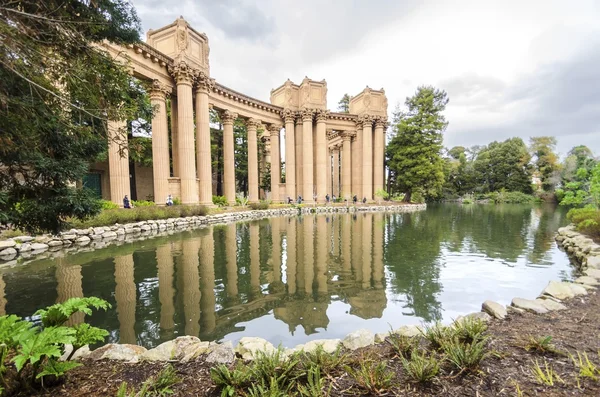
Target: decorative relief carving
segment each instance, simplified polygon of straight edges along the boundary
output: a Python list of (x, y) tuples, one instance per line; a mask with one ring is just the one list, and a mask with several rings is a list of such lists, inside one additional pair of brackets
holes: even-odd
[(373, 116), (367, 115), (362, 115), (361, 117), (360, 115), (357, 121), (357, 128), (359, 124), (360, 125), (364, 128), (364, 127), (368, 127), (371, 123), (372, 126), (373, 120)]
[(280, 132), (283, 127), (281, 125), (275, 124), (271, 124), (268, 129), (269, 129), (271, 136), (275, 135), (278, 136)]
[(384, 133), (388, 123), (387, 118), (387, 117), (380, 116), (376, 116), (374, 122), (375, 120), (375, 126), (377, 127), (381, 127), (384, 129)]
[(364, 91), (363, 99), (363, 103), (366, 111), (369, 112), (367, 111), (371, 110), (371, 101), (372, 103), (371, 96), (371, 89), (368, 87), (366, 87)]
[(192, 84), (196, 78), (199, 72), (195, 69), (189, 66), (186, 61), (182, 60), (169, 68), (169, 72), (174, 78), (177, 82), (179, 84), (183, 83)]
[(328, 118), (330, 113), (328, 110), (324, 110), (320, 109), (316, 111), (316, 116), (317, 122), (325, 122)]
[(291, 122), (293, 123), (296, 117), (296, 113), (290, 109), (288, 107), (281, 112), (281, 116), (283, 120), (284, 118), (285, 123)]
[(249, 118), (246, 122), (247, 127), (257, 129), (261, 126), (261, 120), (256, 119), (252, 118)]
[(305, 121), (312, 121), (314, 113), (315, 113), (314, 109), (306, 108), (305, 108), (301, 110), (302, 120)]
[(236, 119), (237, 119), (238, 115), (237, 113), (232, 112), (228, 110), (226, 110), (222, 112), (221, 116), (221, 120), (223, 124), (233, 124)]
[(150, 98), (153, 99), (160, 99), (164, 100), (166, 97), (170, 95), (172, 90), (171, 87), (161, 83), (160, 82), (159, 80), (153, 80), (152, 85), (150, 92)]
[(188, 47), (188, 35), (187, 31), (182, 29), (183, 30), (178, 30), (176, 38), (177, 43), (178, 53), (185, 51)]
[(209, 92), (214, 88), (215, 84), (215, 80), (211, 78), (205, 73), (201, 71), (198, 74), (196, 81), (197, 83), (197, 89), (198, 91)]
[(352, 138), (356, 136), (356, 132), (354, 131), (345, 131), (341, 134), (342, 140), (343, 141), (351, 141)]

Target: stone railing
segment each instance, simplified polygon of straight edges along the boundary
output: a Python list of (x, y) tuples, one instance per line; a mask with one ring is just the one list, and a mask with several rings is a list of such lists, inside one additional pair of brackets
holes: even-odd
[(319, 206), (287, 207), (274, 209), (241, 211), (203, 216), (196, 216), (144, 221), (133, 223), (82, 229), (73, 229), (63, 232), (59, 235), (20, 236), (0, 241), (0, 265), (11, 266), (25, 260), (41, 258), (45, 256), (60, 255), (64, 252), (72, 253), (103, 248), (111, 244), (140, 240), (203, 227), (210, 225), (282, 216), (294, 216), (313, 213), (320, 214), (329, 213), (364, 212), (412, 212), (426, 209), (426, 204), (399, 204), (382, 206)]

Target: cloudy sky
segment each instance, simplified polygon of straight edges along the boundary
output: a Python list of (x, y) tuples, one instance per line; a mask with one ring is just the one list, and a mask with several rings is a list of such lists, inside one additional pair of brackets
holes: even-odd
[(573, 145), (586, 144), (600, 156), (600, 0), (498, 0), (446, 0), (431, 1), (387, 0), (178, 0), (133, 0), (145, 30), (166, 25), (181, 15), (196, 29), (209, 35), (211, 74), (220, 83), (268, 102), (270, 89), (279, 86), (288, 78), (299, 84), (305, 75), (316, 80), (326, 79), (328, 84), (328, 107), (334, 111), (343, 93), (357, 95), (366, 85), (377, 89), (384, 87), (390, 103), (390, 116), (395, 103), (402, 103), (422, 84), (433, 85), (448, 91), (450, 101), (445, 114), (450, 123), (444, 137), (445, 146), (482, 144), (515, 136), (528, 140), (530, 136), (552, 135), (558, 138), (558, 151), (564, 155)]

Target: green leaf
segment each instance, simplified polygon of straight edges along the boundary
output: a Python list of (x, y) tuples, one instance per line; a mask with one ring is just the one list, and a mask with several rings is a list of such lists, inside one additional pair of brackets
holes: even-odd
[(10, 347), (16, 347), (17, 343), (16, 342), (18, 336), (25, 332), (32, 327), (31, 323), (23, 320), (19, 317), (15, 315), (0, 316), (0, 343), (5, 344)]
[(71, 315), (78, 312), (82, 312), (87, 315), (91, 315), (92, 313), (91, 306), (97, 310), (101, 309), (106, 310), (112, 306), (105, 300), (95, 297), (88, 297), (78, 298), (71, 298), (67, 301), (50, 306), (45, 309), (40, 309), (33, 314), (41, 316), (42, 323), (45, 327), (52, 326), (61, 326), (69, 319)]
[(77, 367), (81, 366), (82, 364), (75, 362), (69, 361), (61, 362), (51, 359), (47, 363), (43, 365), (42, 371), (36, 375), (36, 379), (42, 378), (43, 376), (52, 375), (56, 376), (57, 378), (64, 375), (68, 371)]
[(74, 344), (74, 349), (77, 349), (85, 345), (89, 345), (93, 344), (97, 342), (103, 342), (105, 338), (109, 335), (109, 332), (103, 329), (91, 326), (85, 323), (81, 323), (83, 324), (78, 324), (73, 327), (76, 331), (76, 341)]
[(45, 357), (52, 358), (58, 358), (62, 355), (62, 351), (61, 347), (66, 344), (72, 344), (75, 340), (75, 330), (68, 327), (49, 327), (44, 329), (38, 333), (39, 328), (34, 327), (18, 337), (20, 346), (18, 350), (18, 355), (12, 359), (19, 373), (27, 363), (34, 364)]

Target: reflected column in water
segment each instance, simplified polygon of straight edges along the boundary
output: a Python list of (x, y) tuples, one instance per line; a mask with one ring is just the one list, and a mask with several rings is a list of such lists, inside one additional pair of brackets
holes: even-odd
[(282, 256), (281, 249), (280, 221), (283, 219), (280, 218), (271, 218), (272, 244), (272, 255), (271, 253), (273, 267), (272, 280), (268, 280), (271, 282), (281, 282), (281, 260)]
[(312, 287), (314, 276), (314, 268), (313, 270), (314, 262), (314, 216), (308, 216), (303, 219), (303, 241), (304, 245), (303, 250), (303, 258), (304, 280), (304, 289), (307, 294), (312, 294)]
[(137, 344), (135, 328), (136, 295), (137, 291), (134, 279), (134, 265), (133, 254), (116, 257), (114, 258), (115, 268), (115, 280), (116, 284), (115, 291), (115, 295), (117, 315), (119, 323), (119, 335), (120, 333), (119, 343), (124, 344)]
[(164, 333), (165, 339), (171, 339), (173, 335), (174, 325), (174, 297), (175, 291), (173, 286), (174, 264), (171, 246), (169, 243), (156, 248), (156, 256), (158, 271), (159, 299), (161, 307), (160, 312), (160, 325), (161, 333)]
[(296, 243), (297, 245), (296, 236), (296, 227), (297, 223), (295, 218), (288, 218), (286, 221), (286, 249), (285, 253), (286, 261), (286, 278), (288, 290), (288, 294), (295, 294), (296, 290)]
[(338, 224), (344, 223), (340, 226), (341, 230), (341, 242), (342, 268), (345, 273), (351, 273), (351, 238), (350, 233), (351, 229), (352, 215), (348, 214), (345, 214), (340, 216), (338, 220)]
[(227, 277), (226, 290), (228, 298), (235, 301), (238, 301), (238, 279), (237, 256), (237, 225), (233, 223), (226, 226), (225, 246), (226, 272)]
[(4, 274), (0, 273), (0, 316), (5, 315), (6, 313), (6, 306), (7, 302), (5, 292), (6, 285), (3, 279), (3, 275)]
[(363, 214), (362, 218), (362, 273), (362, 289), (368, 289), (371, 285), (371, 263), (373, 259), (372, 256), (372, 232), (373, 218), (372, 214)]
[(302, 216), (295, 221), (296, 239), (296, 287), (297, 291), (304, 291), (305, 281), (304, 258), (304, 241), (303, 224), (305, 219)]
[(200, 249), (200, 270), (201, 312), (201, 318), (202, 332), (204, 335), (212, 333), (215, 329), (216, 322), (215, 307), (216, 300), (214, 288), (215, 284), (214, 257), (214, 241), (213, 228), (208, 228), (208, 233), (200, 238), (201, 242)]
[(362, 259), (362, 227), (361, 229), (362, 221), (362, 216), (358, 216), (356, 213), (352, 215), (352, 224), (351, 228), (352, 232), (351, 237), (351, 258), (352, 256), (351, 266), (354, 277), (354, 279), (358, 284), (362, 279), (362, 267), (360, 266)]
[(315, 263), (316, 272), (317, 290), (320, 295), (326, 295), (328, 290), (327, 285), (328, 278), (327, 259), (327, 246), (331, 235), (328, 233), (331, 222), (327, 222), (328, 218), (325, 216), (318, 216), (316, 219), (316, 255), (316, 265)]
[(200, 241), (200, 238), (189, 238), (182, 241), (182, 254), (183, 286), (183, 291), (184, 313), (186, 322), (185, 327), (185, 334), (192, 336), (199, 336), (200, 302), (199, 277), (198, 273)]
[(383, 236), (385, 224), (384, 219), (384, 213), (375, 213), (373, 216), (374, 220), (373, 225), (373, 279), (374, 287), (378, 289), (383, 288), (384, 275), (383, 252)]
[[(55, 275), (57, 283), (57, 303), (61, 303), (66, 301), (71, 298), (77, 297), (79, 298), (83, 297), (81, 266), (67, 266), (65, 258), (56, 258), (55, 260), (57, 264), (55, 271)], [(82, 311), (77, 313), (73, 314), (67, 322), (66, 325), (71, 325), (83, 323), (85, 314)]]
[(260, 286), (260, 252), (259, 248), (260, 242), (259, 227), (259, 223), (256, 221), (254, 221), (249, 224), (249, 239), (250, 261), (250, 280), (251, 290), (253, 295), (257, 295), (261, 293)]

